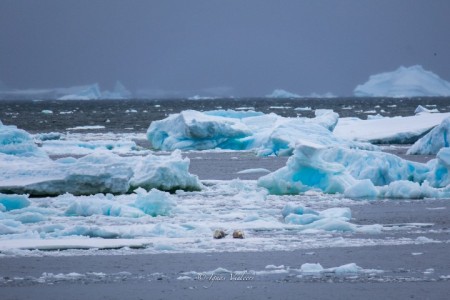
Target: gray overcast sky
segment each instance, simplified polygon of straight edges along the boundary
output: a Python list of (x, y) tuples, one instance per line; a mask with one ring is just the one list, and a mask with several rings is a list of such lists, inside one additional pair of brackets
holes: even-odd
[(401, 65), (409, 66), (419, 64), (450, 82), (450, 0), (430, 0), (426, 1), (406, 0), (339, 0), (332, 1), (272, 0), (159, 0), (122, 0), (0, 0), (0, 80), (12, 88), (36, 88), (79, 85), (98, 82), (103, 89), (111, 88), (117, 79), (130, 89), (149, 88), (196, 93), (206, 88), (231, 87), (227, 92), (236, 96), (258, 96), (267, 94), (277, 87), (303, 95), (315, 92), (320, 93), (331, 92), (337, 95), (351, 95), (356, 85), (365, 82), (371, 74), (397, 69)]

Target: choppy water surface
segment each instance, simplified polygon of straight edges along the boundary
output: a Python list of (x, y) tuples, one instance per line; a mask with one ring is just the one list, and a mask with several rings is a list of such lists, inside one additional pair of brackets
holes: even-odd
[[(294, 117), (298, 116), (313, 117), (315, 109), (332, 109), (342, 117), (358, 117), (364, 119), (369, 115), (379, 114), (387, 117), (413, 115), (417, 106), (422, 105), (429, 109), (437, 109), (441, 112), (450, 112), (450, 97), (401, 99), (385, 98), (356, 98), (311, 99), (279, 99), (257, 98), (201, 100), (174, 99), (162, 100), (101, 100), (77, 101), (37, 100), (33, 101), (7, 100), (0, 100), (0, 120), (6, 125), (15, 125), (32, 133), (53, 131), (64, 132), (71, 128), (79, 126), (104, 126), (105, 128), (92, 130), (96, 132), (115, 132), (119, 133), (136, 132), (145, 132), (152, 121), (162, 119), (171, 114), (190, 109), (202, 111), (218, 109), (253, 110), (268, 113), (272, 112), (282, 116)], [(46, 113), (42, 111), (50, 111), (53, 113)]]

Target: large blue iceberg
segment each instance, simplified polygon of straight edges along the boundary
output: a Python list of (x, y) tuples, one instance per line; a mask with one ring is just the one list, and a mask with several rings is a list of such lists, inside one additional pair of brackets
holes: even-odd
[(291, 155), (296, 143), (300, 141), (311, 141), (323, 145), (344, 145), (351, 148), (376, 149), (370, 144), (345, 140), (336, 136), (332, 132), (338, 121), (339, 115), (330, 110), (316, 110), (316, 117), (311, 119), (307, 118), (285, 118), (272, 113), (267, 115), (257, 112), (250, 111), (244, 112), (240, 111), (224, 110), (201, 112), (190, 110), (171, 115), (165, 119), (152, 122), (147, 132), (147, 137), (154, 148), (169, 151), (177, 149), (184, 150), (228, 149), (235, 150), (254, 150), (260, 155)]
[(369, 80), (365, 83), (357, 86), (354, 90), (354, 95), (360, 97), (409, 97), (432, 96), (450, 96), (450, 82), (445, 81), (435, 74), (430, 71), (424, 70), (422, 66), (418, 65), (408, 67), (404, 67), (402, 66), (395, 71), (382, 73), (370, 76)]
[(297, 194), (312, 190), (317, 190), (329, 193), (340, 193), (352, 198), (374, 198), (378, 197), (401, 198), (450, 197), (449, 179), (450, 161), (450, 148), (442, 148), (436, 158), (426, 164), (408, 161), (394, 155), (381, 152), (358, 150), (339, 147), (327, 147), (311, 143), (301, 143), (296, 148), (292, 157), (290, 157), (285, 167), (262, 177), (258, 181), (258, 185), (267, 188), (272, 194)]

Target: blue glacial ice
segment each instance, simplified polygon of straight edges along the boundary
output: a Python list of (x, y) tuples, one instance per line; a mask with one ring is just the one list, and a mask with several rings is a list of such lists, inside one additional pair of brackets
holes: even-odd
[(442, 79), (437, 75), (429, 71), (424, 70), (422, 66), (418, 65), (408, 67), (404, 67), (402, 66), (395, 71), (382, 73), (370, 76), (369, 80), (365, 83), (357, 86), (354, 90), (354, 95), (361, 97), (409, 97), (432, 96), (450, 96), (450, 83)]
[(268, 189), (271, 194), (297, 194), (312, 190), (318, 190), (327, 193), (339, 193), (351, 198), (441, 198), (450, 196), (449, 178), (450, 162), (450, 148), (442, 148), (436, 158), (426, 164), (408, 161), (391, 154), (380, 152), (341, 148), (342, 147), (327, 147), (311, 143), (304, 143), (298, 145), (285, 167), (262, 177), (258, 181), (258, 185)]
[(19, 129), (15, 126), (9, 125), (11, 126), (3, 125), (0, 120), (0, 153), (9, 155), (13, 155), (23, 157), (47, 157), (47, 154), (38, 147), (37, 147), (29, 133), (23, 130)]
[(444, 119), (441, 124), (437, 126), (424, 136), (417, 141), (408, 149), (407, 154), (419, 154), (424, 155), (437, 154), (441, 148), (445, 147), (449, 147), (450, 139), (449, 132), (450, 134), (450, 116), (449, 118)]
[(316, 110), (316, 117), (311, 119), (307, 118), (285, 118), (272, 113), (266, 114), (251, 111), (241, 112), (226, 110), (201, 112), (189, 110), (174, 114), (165, 119), (152, 122), (147, 132), (147, 137), (154, 148), (169, 151), (177, 149), (186, 150), (226, 149), (237, 150), (254, 150), (260, 155), (290, 155), (297, 142), (305, 140), (324, 145), (345, 145), (351, 148), (361, 148), (373, 150), (377, 148), (369, 144), (345, 140), (336, 136), (332, 132), (338, 121), (339, 115), (329, 110)]
[(100, 99), (101, 97), (101, 92), (98, 84), (93, 84), (95, 85), (88, 86), (84, 88), (80, 88), (79, 90), (72, 91), (72, 93), (70, 93), (58, 98), (58, 100), (93, 100)]

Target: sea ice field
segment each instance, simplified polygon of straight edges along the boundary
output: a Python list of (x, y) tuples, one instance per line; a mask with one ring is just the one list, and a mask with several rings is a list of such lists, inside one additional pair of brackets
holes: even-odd
[[(43, 272), (29, 275), (3, 270), (0, 279), (0, 287), (97, 282), (172, 280), (187, 288), (211, 284), (206, 278), (243, 275), (271, 281), (306, 282), (449, 282), (450, 268), (433, 260), (409, 270), (409, 257), (443, 256), (449, 244), (450, 150), (447, 138), (450, 121), (450, 99), (442, 98), (385, 98), (349, 99), (304, 99), (247, 99), (239, 102), (229, 99), (162, 100), (20, 101), (1, 101), (0, 106), (0, 256), (7, 264), (13, 259), (69, 259), (73, 257), (115, 257), (149, 255), (217, 255), (256, 253), (255, 258), (274, 252), (273, 261), (268, 257), (262, 263), (233, 264), (231, 259), (175, 268), (136, 274), (126, 268), (120, 271), (76, 267), (63, 269), (39, 267)], [(332, 261), (328, 256), (339, 251), (369, 253), (378, 249), (398, 258), (398, 263), (390, 265), (351, 254)], [(296, 253), (302, 257), (299, 261), (284, 262), (280, 253)], [(212, 238), (216, 230), (224, 232), (221, 239)], [(233, 238), (233, 231), (243, 232), (242, 238)]]

